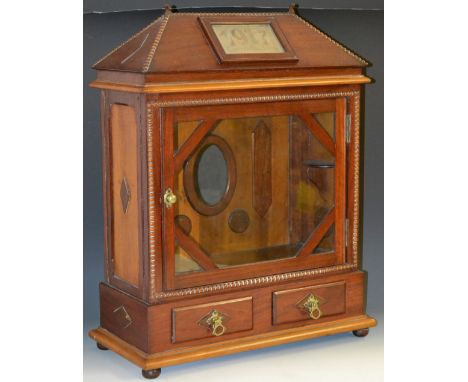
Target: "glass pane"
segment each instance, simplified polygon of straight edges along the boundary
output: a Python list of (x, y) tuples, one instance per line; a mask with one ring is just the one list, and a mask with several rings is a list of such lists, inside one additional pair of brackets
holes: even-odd
[(180, 128), (174, 129), (173, 133), (173, 142), (174, 150), (176, 151), (186, 142), (190, 135), (194, 132), (197, 127), (199, 127), (202, 121), (184, 121), (179, 123)]
[[(294, 118), (296, 128), (293, 132), (293, 141), (297, 141), (297, 145), (293, 146), (299, 153), (295, 155), (301, 156), (302, 168), (294, 170), (297, 172), (301, 171), (300, 178), (297, 194), (297, 199), (298, 207), (293, 212), (297, 215), (298, 227), (295, 231), (301, 241), (304, 242), (327, 215), (333, 207), (335, 198), (334, 189), (335, 167), (335, 156), (317, 138), (307, 127), (306, 123), (302, 119)], [(334, 132), (334, 118), (329, 118), (328, 131)], [(333, 115), (335, 113), (326, 113)]]
[(219, 147), (215, 145), (208, 146), (204, 152), (200, 153), (199, 159), (197, 164), (196, 177), (197, 187), (201, 197), (208, 205), (215, 205), (220, 201), (225, 193), (227, 185), (227, 172), (226, 161)]
[(329, 112), (325, 113), (318, 113), (312, 114), (319, 123), (327, 132), (334, 141), (335, 139), (335, 113), (333, 112)]
[[(320, 224), (331, 224), (333, 218), (335, 157), (330, 147), (334, 145), (334, 113), (313, 114), (315, 122), (295, 116), (275, 116), (227, 119), (213, 121), (205, 136), (195, 142), (191, 134), (200, 122), (184, 122), (176, 124), (174, 136), (178, 138), (174, 154), (179, 154), (177, 149), (183, 141), (194, 148), (185, 158), (179, 158), (180, 168), (176, 169), (174, 191), (179, 199), (174, 206), (176, 219), (176, 273), (199, 271), (207, 261), (216, 267), (223, 268), (258, 262), (278, 260), (295, 257), (307, 242), (320, 242), (319, 248), (309, 248), (308, 255), (332, 251), (334, 246), (333, 230), (318, 241), (316, 229)], [(313, 134), (320, 128), (325, 134)], [(328, 141), (324, 141), (323, 135), (329, 136)], [(307, 124), (314, 123), (314, 129)]]
[(332, 252), (334, 250), (335, 242), (335, 228), (333, 223), (332, 225), (323, 237), (323, 238), (315, 249), (313, 253), (317, 254), (322, 253)]
[(175, 266), (177, 271), (175, 272), (180, 273), (184, 273), (197, 271), (201, 271), (202, 269), (185, 251), (178, 246), (176, 246), (175, 251)]

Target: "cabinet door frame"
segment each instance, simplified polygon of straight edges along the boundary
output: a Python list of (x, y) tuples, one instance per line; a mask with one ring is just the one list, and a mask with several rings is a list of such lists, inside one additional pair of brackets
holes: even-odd
[[(241, 104), (192, 107), (167, 107), (161, 109), (163, 156), (162, 192), (161, 199), (163, 214), (163, 239), (164, 285), (166, 290), (177, 289), (278, 274), (300, 270), (322, 268), (345, 263), (346, 256), (345, 251), (346, 183), (346, 113), (347, 97), (342, 97), (310, 100), (292, 101), (284, 102), (280, 101), (250, 104)], [(173, 143), (173, 131), (176, 121), (192, 121), (213, 118), (220, 120), (230, 118), (249, 117), (310, 114), (324, 112), (335, 112), (335, 203), (334, 211), (335, 237), (335, 251), (322, 254), (311, 255), (312, 249), (307, 256), (299, 256), (273, 261), (253, 263), (232, 267), (211, 269), (179, 275), (175, 274), (175, 260), (174, 256), (175, 240), (174, 208), (166, 208), (162, 199), (165, 191), (170, 188), (174, 191), (175, 173), (175, 161)]]

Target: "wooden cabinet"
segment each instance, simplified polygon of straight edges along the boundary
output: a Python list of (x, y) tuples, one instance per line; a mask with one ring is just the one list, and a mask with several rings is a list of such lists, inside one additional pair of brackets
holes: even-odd
[(365, 329), (375, 325), (375, 320), (365, 314), (363, 274), (358, 268), (360, 117), (361, 85), (371, 81), (363, 74), (366, 62), (328, 37), (291, 10), (283, 13), (236, 14), (166, 13), (95, 64), (97, 79), (91, 85), (101, 91), (105, 218), (106, 278), (101, 287), (101, 326), (89, 333), (101, 348), (109, 348), (143, 368), (144, 377), (155, 378), (161, 367), (335, 333)]

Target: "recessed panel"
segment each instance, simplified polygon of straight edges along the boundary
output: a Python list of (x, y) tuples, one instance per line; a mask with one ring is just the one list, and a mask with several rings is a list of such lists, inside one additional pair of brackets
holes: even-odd
[(139, 217), (137, 193), (137, 127), (136, 116), (134, 108), (126, 105), (114, 104), (111, 108), (110, 124), (111, 136), (111, 157), (112, 207), (112, 254), (114, 275), (120, 279), (134, 286), (138, 286), (139, 280), (139, 238), (138, 227)]

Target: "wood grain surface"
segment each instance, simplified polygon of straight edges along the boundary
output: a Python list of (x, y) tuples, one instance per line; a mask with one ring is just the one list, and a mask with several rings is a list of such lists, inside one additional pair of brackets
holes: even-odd
[(164, 367), (216, 357), (263, 348), (335, 334), (350, 332), (362, 329), (374, 327), (377, 323), (375, 319), (366, 315), (360, 315), (314, 325), (268, 333), (258, 336), (249, 336), (225, 342), (191, 347), (174, 351), (161, 352), (148, 354), (131, 345), (104, 329), (100, 328), (90, 331), (89, 336), (96, 341), (102, 344), (143, 369), (151, 369)]
[[(137, 123), (135, 109), (127, 105), (113, 104), (111, 108), (110, 125), (111, 134), (112, 172), (112, 204), (113, 218), (112, 227), (114, 274), (121, 279), (135, 286), (139, 285), (139, 215), (138, 194), (137, 157)], [(123, 209), (121, 199), (121, 185), (125, 178), (130, 195), (126, 210)]]

